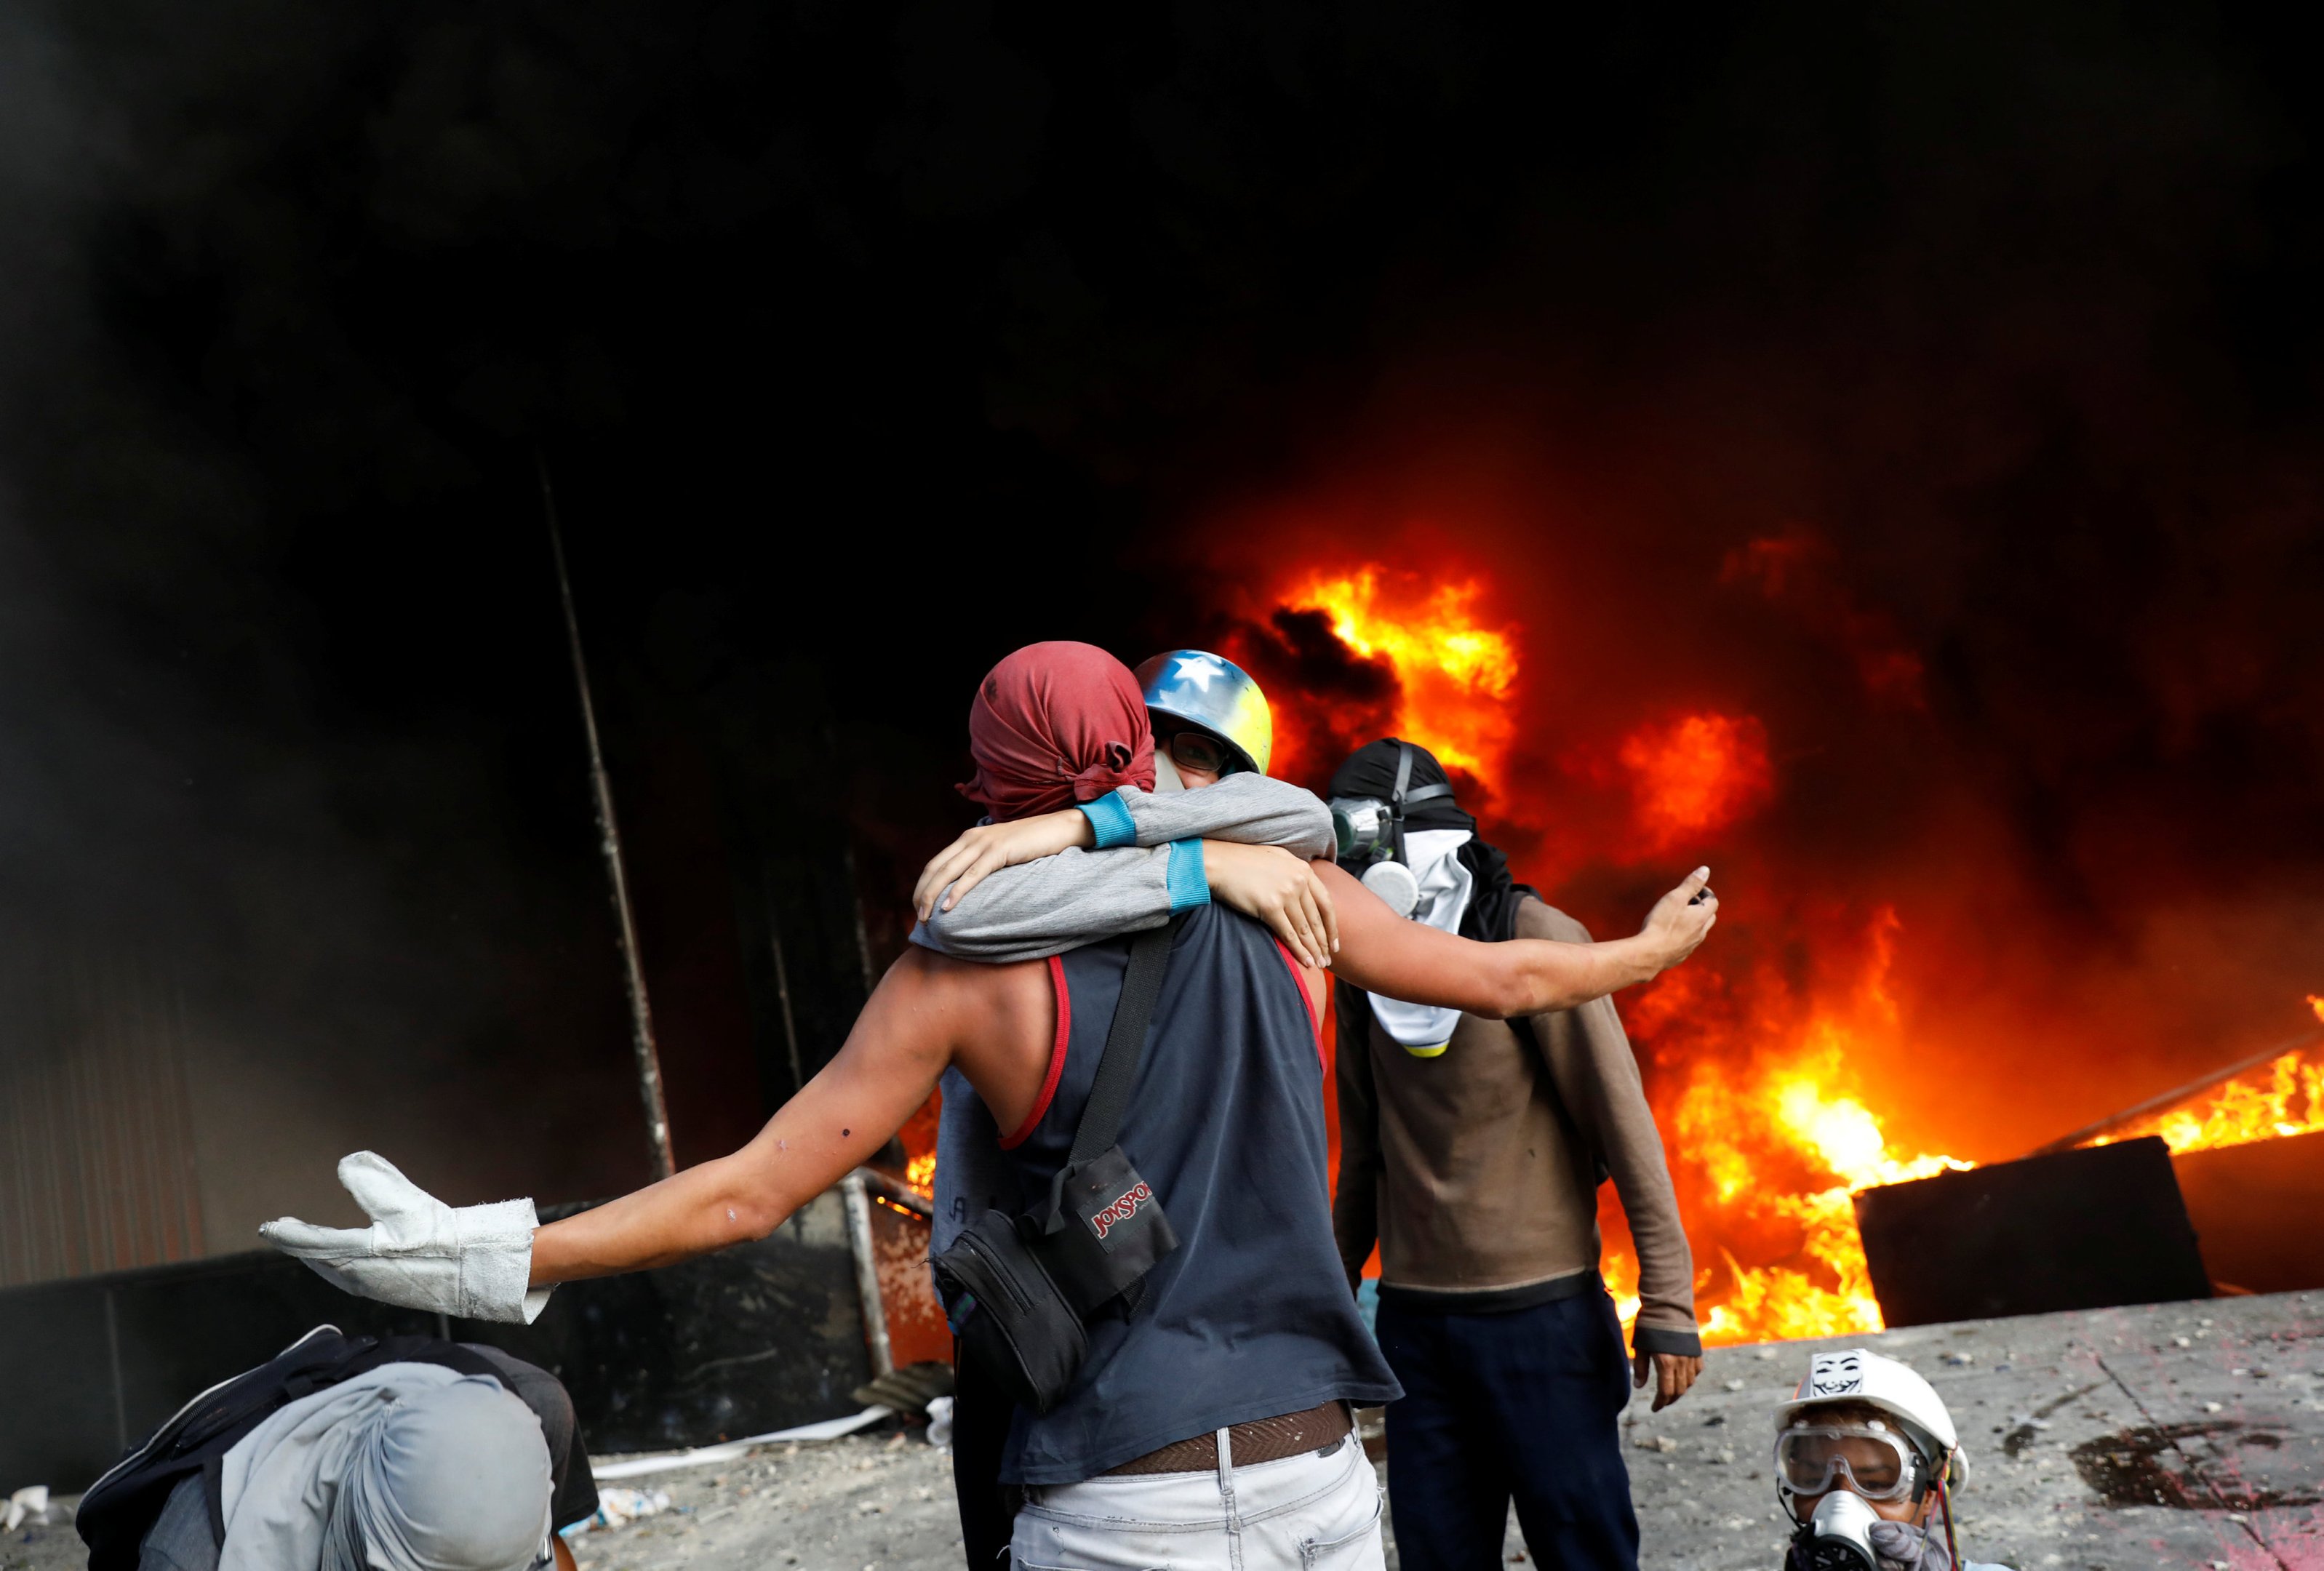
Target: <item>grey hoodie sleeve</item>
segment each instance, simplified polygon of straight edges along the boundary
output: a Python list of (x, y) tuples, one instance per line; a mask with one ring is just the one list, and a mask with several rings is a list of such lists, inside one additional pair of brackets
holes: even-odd
[[(1306, 790), (1264, 775), (1236, 774), (1198, 790), (1157, 794), (1124, 787), (1086, 808), (1102, 847), (1132, 843), (1144, 848), (1187, 839), (1205, 838), (1247, 844), (1276, 845), (1307, 859), (1330, 855), (1336, 847), (1332, 820), (1327, 806)], [(1118, 804), (1132, 832), (1123, 837), (1107, 803)]]
[(1333, 844), (1329, 811), (1310, 792), (1265, 776), (1237, 775), (1199, 790), (1159, 795), (1126, 788), (1084, 806), (1102, 850), (1072, 850), (991, 874), (949, 912), (941, 911), (912, 931), (913, 942), (958, 958), (992, 962), (1045, 958), (1092, 942), (1161, 925), (1174, 911), (1208, 901), (1208, 886), (1202, 875), (1200, 839), (1278, 845), (1303, 856), (1327, 855)]
[[(995, 963), (1046, 958), (1100, 939), (1162, 925), (1176, 909), (1207, 902), (1207, 884), (1201, 881), (1199, 841), (1185, 845), (1090, 851), (1076, 848), (991, 874), (949, 912), (939, 910), (910, 933), (913, 942), (957, 958)], [(1188, 865), (1200, 898), (1188, 889)], [(1173, 859), (1179, 862), (1179, 875), (1173, 877)]]

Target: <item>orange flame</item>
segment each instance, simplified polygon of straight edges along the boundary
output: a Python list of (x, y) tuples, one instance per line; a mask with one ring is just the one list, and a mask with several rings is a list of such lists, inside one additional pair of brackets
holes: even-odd
[(2226, 1083), (2197, 1105), (2172, 1109), (2096, 1140), (2098, 1144), (2159, 1134), (2173, 1154), (2324, 1131), (2324, 1064), (2302, 1064), (2303, 1049), (2284, 1054), (2264, 1069)]
[(932, 1198), (934, 1194), (933, 1185), (936, 1161), (936, 1152), (931, 1149), (910, 1156), (908, 1162), (905, 1181), (915, 1190)]
[(1429, 749), (1448, 768), (1460, 768), (1489, 783), (1496, 776), (1514, 731), (1508, 707), (1519, 672), (1514, 629), (1483, 627), (1474, 612), (1481, 587), (1473, 581), (1437, 583), (1417, 600), (1385, 590), (1381, 569), (1369, 565), (1351, 573), (1314, 577), (1282, 599), (1292, 611), (1321, 611), (1329, 618), (1334, 638), (1362, 658), (1386, 661), (1398, 680), (1397, 723), (1401, 736)]
[[(1862, 968), (1840, 997), (1799, 998), (1772, 963), (1738, 977), (1713, 964), (1690, 966), (1624, 1003), (1623, 1015), (1657, 1063), (1683, 1065), (1682, 1080), (1649, 1078), (1695, 1254), (1705, 1341), (1714, 1344), (1877, 1332), (1884, 1325), (1853, 1215), (1857, 1191), (1973, 1167), (1957, 1157), (1893, 1148), (1868, 1066), (1910, 1062), (1889, 976), (1902, 924), (1884, 907), (1860, 931)], [(1313, 575), (1277, 602), (1287, 610), (1323, 612), (1334, 637), (1356, 656), (1388, 666), (1397, 680), (1395, 721), (1401, 733), (1493, 788), (1515, 739), (1509, 705), (1519, 671), (1518, 629), (1481, 625), (1477, 582), (1426, 583), (1370, 565)], [(1702, 712), (1637, 728), (1615, 751), (1618, 774), (1599, 757), (1588, 772), (1602, 785), (1628, 786), (1638, 843), (1609, 848), (1619, 858), (1659, 852), (1738, 822), (1770, 801), (1775, 786), (1766, 729), (1755, 716)], [(2177, 1152), (2324, 1128), (2324, 1066), (2302, 1067), (2297, 1052), (2217, 1092), (2204, 1107), (2166, 1114), (2152, 1124)], [(1638, 1309), (1638, 1265), (1618, 1214), (1609, 1210), (1602, 1272), (1626, 1323)], [(1305, 696), (1293, 690), (1277, 701), (1296, 707)], [(2308, 1000), (2324, 1021), (2324, 995)]]
[(1755, 718), (1709, 713), (1686, 716), (1667, 727), (1649, 727), (1635, 732), (1622, 743), (1617, 757), (1631, 776), (1637, 820), (1649, 842), (1646, 850), (1661, 850), (1725, 826), (1763, 804), (1771, 794), (1773, 783), (1764, 725)]
[[(1856, 1191), (1973, 1166), (1950, 1155), (1897, 1153), (1858, 1076), (1864, 1067), (1907, 1061), (1890, 978), (1902, 924), (1892, 908), (1872, 912), (1853, 945), (1863, 958), (1851, 983), (1839, 997), (1799, 1006), (1779, 974), (1764, 968), (1734, 987), (1714, 971), (1676, 971), (1624, 1008), (1634, 1031), (1655, 1044), (1655, 1060), (1668, 1063), (1674, 1049), (1687, 1067), (1684, 1084), (1655, 1097), (1698, 1267), (1696, 1286), (1705, 1341), (1717, 1344), (1876, 1332), (1883, 1324), (1853, 1214)], [(1609, 1250), (1607, 1278), (1626, 1314), (1636, 1308), (1636, 1256)]]
[[(1708, 1217), (1697, 1217), (1698, 1228), (1723, 1237), (1750, 1236), (1782, 1246), (1797, 1263), (1742, 1264), (1729, 1247), (1720, 1249), (1732, 1282), (1731, 1292), (1702, 1320), (1705, 1340), (1715, 1343), (1852, 1334), (1883, 1328), (1854, 1218), (1851, 1196), (1861, 1189), (1924, 1178), (1973, 1165), (1945, 1155), (1892, 1155), (1880, 1121), (1852, 1088), (1849, 1066), (1868, 1046), (1861, 1034), (1835, 1020), (1819, 1017), (1793, 1052), (1771, 1055), (1738, 1086), (1718, 1063), (1699, 1065), (1674, 1109), (1679, 1150), (1708, 1176)], [(1797, 1190), (1767, 1181), (1777, 1172), (1797, 1174)]]

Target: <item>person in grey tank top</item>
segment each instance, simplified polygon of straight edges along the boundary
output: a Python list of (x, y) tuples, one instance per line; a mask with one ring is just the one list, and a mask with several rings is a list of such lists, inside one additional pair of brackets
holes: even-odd
[[(667, 1264), (768, 1234), (884, 1144), (955, 1066), (1004, 1127), (1037, 1131), (1061, 1081), (1065, 1020), (1051, 963), (967, 963), (915, 946), (882, 978), (838, 1054), (742, 1149), (574, 1217), (533, 1227), (529, 1201), (454, 1208), (407, 1183), (365, 1182), (362, 1195), (384, 1203), (370, 1229), (329, 1229), (283, 1217), (261, 1234), (346, 1289), (390, 1303), (490, 1318), (527, 1320), (558, 1282)], [(1117, 1465), (1093, 1452), (1097, 1475), (1065, 1480), (1046, 1465), (1016, 1528), (1019, 1564), (1144, 1567), (1156, 1563), (1156, 1532), (1167, 1533), (1167, 1560), (1184, 1567), (1383, 1564), (1370, 1471), (1352, 1445), (1309, 1445), (1330, 1418), (1321, 1410), (1237, 1419), (1213, 1433), (1186, 1435)], [(1663, 897), (1634, 937), (1591, 945), (1518, 941), (1487, 946), (1412, 928), (1336, 867), (1320, 862), (1310, 869), (1338, 911), (1338, 972), (1368, 990), (1500, 1015), (1562, 1008), (1650, 978), (1692, 953), (1715, 920), (1715, 902), (1688, 904), (1705, 884), (1701, 872)], [(1117, 662), (1089, 646), (1049, 644), (1018, 651), (981, 684), (969, 728), (978, 774), (967, 790), (998, 817), (1025, 817), (1153, 781), (1153, 745), (1138, 682)], [(1205, 946), (1206, 964), (1239, 968), (1240, 982), (1217, 996), (1258, 1000), (1240, 1015), (1270, 1070), (1250, 1082), (1284, 1098), (1282, 1022), (1299, 1019), (1271, 1001), (1301, 996), (1319, 1008), (1324, 973), (1273, 951), (1296, 994), (1265, 994), (1249, 944)], [(1231, 1384), (1238, 1348), (1231, 1335), (1199, 1350), (1172, 1378)], [(1329, 1199), (1320, 1182), (1272, 1196), (1294, 1224), (1329, 1229)], [(1347, 1294), (1329, 1252), (1305, 1271)], [(1362, 1386), (1366, 1373), (1350, 1364), (1322, 1384)], [(375, 1178), (388, 1164), (372, 1156), (341, 1166)], [(1223, 914), (1209, 929), (1223, 936), (1244, 919)], [(1207, 1268), (1193, 1256), (1178, 1263), (1185, 1277)], [(1329, 1364), (1335, 1337), (1310, 1352)], [(1062, 1441), (1046, 1455), (1070, 1459)]]

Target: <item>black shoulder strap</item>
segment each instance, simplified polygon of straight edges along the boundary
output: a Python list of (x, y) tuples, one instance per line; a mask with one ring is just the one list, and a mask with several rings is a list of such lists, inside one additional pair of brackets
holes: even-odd
[(1145, 1043), (1180, 921), (1174, 917), (1167, 925), (1139, 933), (1132, 941), (1127, 970), (1093, 1088), (1077, 1126), (1067, 1167), (1077, 1165), (1103, 1153), (1116, 1144), (1135, 1081)]

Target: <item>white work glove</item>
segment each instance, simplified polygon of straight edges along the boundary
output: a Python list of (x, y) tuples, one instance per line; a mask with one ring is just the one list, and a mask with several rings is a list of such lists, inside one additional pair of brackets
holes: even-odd
[(286, 1217), (261, 1225), (261, 1236), (349, 1293), (399, 1306), (471, 1319), (530, 1324), (546, 1306), (551, 1289), (528, 1291), (532, 1238), (540, 1222), (530, 1198), (454, 1209), (420, 1190), (383, 1157), (366, 1150), (346, 1156), (338, 1164), (338, 1180), (374, 1224), (370, 1228), (330, 1229)]

